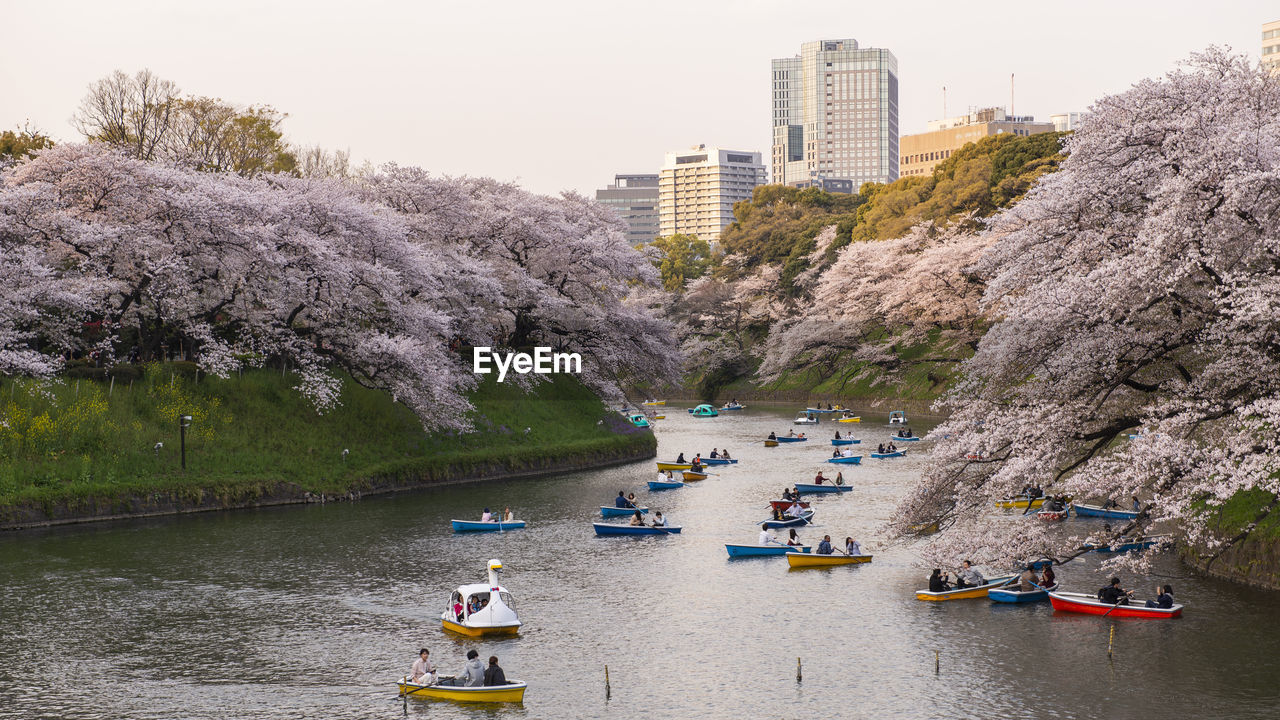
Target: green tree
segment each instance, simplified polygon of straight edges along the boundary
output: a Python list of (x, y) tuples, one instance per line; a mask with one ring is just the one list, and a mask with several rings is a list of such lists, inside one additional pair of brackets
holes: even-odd
[(682, 290), (686, 282), (700, 277), (706, 273), (712, 262), (712, 254), (709, 244), (695, 235), (677, 234), (656, 239), (650, 244), (662, 253), (661, 259), (654, 261), (660, 272), (664, 287), (671, 292), (678, 292)]
[(51, 147), (55, 143), (47, 136), (24, 125), (18, 132), (7, 130), (0, 132), (0, 165), (12, 161), (31, 157), (39, 150)]

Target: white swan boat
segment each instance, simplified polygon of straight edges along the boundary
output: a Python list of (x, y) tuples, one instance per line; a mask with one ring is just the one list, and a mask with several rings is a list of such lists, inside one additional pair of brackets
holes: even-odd
[(452, 593), (447, 607), (441, 616), (443, 629), (472, 637), (488, 635), (515, 635), (522, 624), (517, 615), (514, 600), (509, 592), (499, 585), (497, 577), (503, 566), (499, 559), (491, 559), (488, 564), (488, 584), (464, 584)]

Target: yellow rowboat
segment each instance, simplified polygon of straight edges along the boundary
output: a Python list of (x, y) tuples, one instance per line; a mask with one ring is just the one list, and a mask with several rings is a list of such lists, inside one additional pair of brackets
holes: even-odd
[(1030, 500), (1026, 498), (996, 501), (996, 507), (1006, 509), (1027, 509), (1029, 505), (1031, 508), (1039, 508), (1043, 505), (1045, 498), (1041, 497)]
[(709, 475), (703, 472), (695, 472), (691, 470), (685, 470), (683, 473), (683, 477), (685, 481), (692, 481), (703, 480)]
[(827, 555), (791, 552), (787, 552), (786, 557), (791, 568), (819, 567), (828, 567), (872, 562), (872, 555), (853, 555), (831, 554)]
[(663, 471), (670, 470), (674, 471), (681, 470), (687, 470), (693, 467), (691, 463), (685, 463), (663, 462), (659, 461), (657, 464), (658, 470)]
[(926, 590), (916, 590), (916, 599), (924, 601), (948, 601), (953, 600), (983, 598), (987, 597), (990, 590), (1006, 585), (1017, 579), (1018, 575), (1008, 575), (990, 579), (985, 585), (939, 592), (933, 592)]
[(654, 416), (653, 419), (657, 420), (661, 420), (666, 419), (666, 416), (664, 415), (659, 414)]
[(776, 440), (764, 440), (764, 447), (777, 447), (780, 443)]
[(522, 681), (510, 681), (507, 685), (497, 686), (478, 686), (474, 687), (439, 685), (423, 685), (411, 682), (406, 677), (398, 683), (400, 696), (468, 702), (507, 702), (522, 703), (527, 684)]
[(860, 415), (856, 417), (851, 417), (841, 418), (837, 419), (837, 422), (844, 423), (860, 423), (861, 421)]
[(666, 400), (655, 400), (653, 401), (642, 402), (642, 406), (666, 406)]

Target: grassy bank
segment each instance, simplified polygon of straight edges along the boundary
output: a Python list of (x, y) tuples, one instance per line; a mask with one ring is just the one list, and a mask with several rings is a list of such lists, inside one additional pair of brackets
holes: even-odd
[(845, 402), (857, 405), (888, 403), (924, 410), (946, 391), (955, 377), (961, 361), (972, 355), (972, 349), (962, 341), (942, 336), (939, 330), (921, 342), (899, 344), (891, 347), (893, 360), (875, 363), (853, 359), (850, 353), (842, 353), (829, 361), (789, 372), (772, 382), (764, 383), (754, 378), (754, 366), (742, 377), (695, 377), (686, 384), (689, 391), (708, 401), (730, 398), (809, 402)]
[(1276, 503), (1276, 496), (1270, 492), (1255, 489), (1236, 493), (1221, 506), (1205, 510), (1214, 534), (1223, 539), (1234, 538), (1251, 525), (1256, 523), (1246, 538), (1214, 557), (1203, 548), (1182, 547), (1183, 558), (1192, 566), (1210, 575), (1269, 589), (1280, 589), (1280, 512), (1266, 510)]
[[(255, 371), (224, 380), (195, 375), (183, 365), (155, 365), (134, 380), (60, 379), (52, 384), (8, 379), (0, 387), (0, 508), (100, 505), (104, 499), (161, 495), (197, 502), (210, 499), (230, 503), (283, 492), (330, 494), (380, 487), (465, 478), (470, 473), (520, 472), (564, 461), (596, 459), (653, 449), (652, 433), (638, 432), (607, 412), (598, 398), (575, 380), (561, 375), (527, 393), (511, 385), (486, 382), (473, 394), (475, 433), (425, 433), (414, 415), (385, 394), (344, 381), (341, 408), (319, 416), (292, 387), (297, 380), (278, 371)], [(186, 470), (180, 469), (179, 415), (194, 417), (187, 434)]]

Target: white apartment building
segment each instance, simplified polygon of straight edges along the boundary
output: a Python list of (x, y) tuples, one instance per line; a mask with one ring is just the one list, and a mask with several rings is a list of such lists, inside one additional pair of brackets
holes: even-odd
[(659, 223), (661, 235), (688, 234), (710, 242), (717, 240), (723, 228), (733, 222), (733, 204), (742, 200), (750, 200), (755, 186), (766, 183), (766, 172), (761, 153), (732, 150), (713, 146), (697, 145), (688, 150), (667, 153), (659, 175)]
[(850, 180), (855, 193), (864, 182), (890, 183), (899, 177), (898, 72), (896, 57), (888, 49), (859, 48), (855, 39), (806, 41), (796, 57), (772, 60), (772, 162), (774, 183), (793, 185), (813, 184), (824, 179)]

